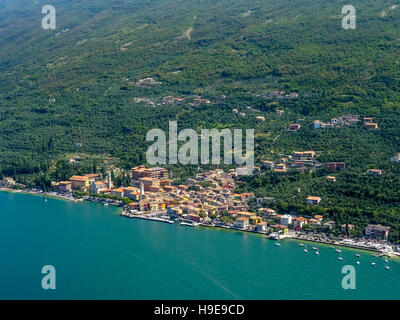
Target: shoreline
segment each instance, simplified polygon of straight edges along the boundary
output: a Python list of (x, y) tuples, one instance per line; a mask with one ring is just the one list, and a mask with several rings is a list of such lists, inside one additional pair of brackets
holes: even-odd
[(0, 191), (14, 193), (19, 193), (38, 196), (46, 197), (60, 200), (64, 200), (78, 203), (81, 202), (87, 202), (103, 204), (106, 203), (113, 206), (118, 207), (122, 207), (121, 203), (114, 203), (114, 200), (103, 198), (95, 198), (88, 196), (87, 196), (83, 198), (77, 198), (60, 194), (58, 194), (54, 192), (45, 192), (25, 190), (14, 189), (6, 187), (0, 187)]
[(82, 202), (85, 200), (83, 199), (81, 200), (61, 195), (57, 194), (43, 192), (14, 189), (5, 187), (0, 187), (0, 192), (20, 193), (24, 194), (33, 195), (39, 196), (52, 198), (60, 200), (65, 200), (75, 202)]
[[(347, 248), (359, 250), (364, 251), (371, 253), (378, 253), (382, 256), (387, 256), (391, 258), (400, 259), (400, 254), (396, 253), (390, 253), (384, 252), (376, 248), (371, 248), (361, 247), (356, 245), (337, 243), (332, 243), (314, 239), (304, 239), (298, 236), (294, 236), (290, 235), (280, 239), (281, 240), (293, 240), (297, 242), (306, 242), (317, 243), (323, 245)], [(101, 198), (99, 201), (95, 201), (91, 198), (86, 199), (84, 198), (78, 199), (70, 197), (52, 193), (41, 192), (37, 191), (19, 190), (1, 186), (0, 191), (6, 192), (27, 194), (28, 195), (33, 195), (52, 198), (59, 200), (65, 200), (79, 203), (80, 202), (89, 202), (101, 204), (107, 203), (116, 207), (120, 207), (119, 205), (101, 201)], [(242, 232), (249, 233), (267, 238), (269, 237), (266, 233), (249, 230), (234, 228), (227, 226), (215, 225), (201, 224), (197, 226), (199, 227), (215, 229), (231, 231), (237, 231)], [(156, 219), (151, 219), (140, 217), (142, 220), (153, 221), (159, 221)], [(124, 217), (123, 210), (118, 216)]]

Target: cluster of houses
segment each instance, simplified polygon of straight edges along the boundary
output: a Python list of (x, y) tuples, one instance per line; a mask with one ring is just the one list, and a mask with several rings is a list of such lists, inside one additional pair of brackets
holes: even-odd
[[(319, 120), (314, 120), (313, 125), (314, 129), (334, 128), (335, 127), (353, 126), (353, 125), (358, 123), (361, 121), (360, 116), (356, 115), (345, 115), (340, 117), (331, 119), (327, 122), (323, 122)], [(373, 118), (369, 117), (365, 117), (363, 118), (364, 126), (365, 128), (369, 130), (375, 130), (379, 128), (378, 124), (374, 122), (373, 123)]]
[(162, 104), (173, 104), (177, 105), (182, 103), (185, 100), (182, 98), (178, 98), (171, 96), (166, 96), (162, 98)]
[(267, 160), (263, 162), (264, 169), (268, 170), (272, 170), (278, 173), (286, 173), (290, 167), (299, 171), (303, 171), (306, 169), (306, 165), (312, 166), (316, 165), (315, 159), (316, 153), (315, 151), (303, 151), (299, 152), (294, 150), (290, 156), (281, 158), (279, 163), (272, 161)]
[[(364, 126), (367, 130), (376, 130), (380, 128), (377, 123), (373, 122), (373, 118), (369, 117), (364, 117), (361, 121), (360, 116), (356, 115), (345, 115), (340, 117), (331, 119), (329, 121), (325, 122), (318, 120), (313, 120), (313, 129), (339, 128), (347, 126), (353, 126), (363, 120)], [(296, 132), (301, 129), (301, 125), (298, 119), (297, 123), (293, 123), (289, 125), (288, 131), (292, 132)], [(280, 110), (276, 110), (276, 113), (282, 115), (284, 111)]]
[[(312, 171), (324, 167), (331, 172), (337, 172), (346, 169), (346, 162), (329, 162), (325, 164), (320, 164), (316, 159), (317, 152), (310, 150), (308, 151), (293, 151), (291, 155), (287, 155), (283, 157), (276, 161), (267, 160), (263, 161), (263, 168), (266, 170), (271, 170), (277, 173), (286, 173), (290, 169), (294, 169), (298, 171), (303, 172), (308, 168)], [(330, 175), (325, 178), (331, 182), (336, 182), (336, 177)]]
[[(184, 98), (180, 98), (171, 96), (166, 96), (162, 98), (162, 104), (166, 105), (167, 104), (172, 104), (177, 105), (182, 104), (185, 100)], [(211, 104), (211, 102), (209, 99), (205, 99), (200, 97), (195, 97), (197, 98), (194, 98), (191, 104), (194, 106), (196, 106), (204, 104)]]
[[(229, 214), (236, 217), (235, 226), (240, 229), (259, 231), (267, 231), (284, 234), (288, 233), (290, 229), (297, 231), (302, 231), (307, 226), (321, 230), (325, 232), (330, 232), (336, 225), (335, 221), (326, 219), (321, 215), (315, 215), (312, 217), (308, 218), (301, 216), (296, 216), (289, 214), (278, 214), (275, 210), (268, 208), (259, 208), (257, 215), (250, 212), (239, 212), (231, 211)], [(365, 229), (364, 233), (366, 238), (373, 240), (380, 240), (387, 241), (389, 236), (390, 227), (379, 225), (381, 224), (368, 224)], [(342, 224), (339, 228), (343, 234), (344, 233), (353, 230), (355, 226), (351, 224)], [(317, 202), (321, 199), (311, 199)]]
[(255, 195), (252, 193), (234, 194), (236, 170), (232, 170), (227, 173), (218, 169), (196, 175), (196, 177), (188, 179), (184, 185), (179, 185), (175, 186), (171, 185), (172, 180), (167, 177), (168, 173), (165, 169), (159, 168), (146, 169), (142, 166), (140, 167), (132, 168), (132, 184), (139, 187), (139, 199), (129, 204), (128, 209), (132, 211), (149, 212), (154, 212), (166, 210), (166, 214), (174, 218), (181, 217), (188, 220), (199, 223), (210, 219), (210, 216), (218, 217), (223, 213), (233, 210), (242, 211), (248, 210), (248, 200)]
[(74, 190), (78, 190), (92, 194), (106, 194), (129, 198), (132, 202), (128, 206), (128, 210), (152, 213), (150, 212), (166, 211), (167, 214), (175, 217), (180, 216), (195, 222), (201, 222), (212, 215), (218, 216), (225, 212), (234, 210), (239, 211), (245, 211), (249, 209), (248, 200), (254, 197), (253, 193), (234, 194), (236, 170), (232, 169), (227, 173), (219, 169), (197, 175), (195, 178), (188, 179), (184, 185), (173, 185), (167, 169), (158, 167), (148, 168), (142, 165), (131, 169), (131, 186), (114, 188), (111, 179), (111, 174), (108, 174), (108, 179), (104, 182), (98, 174), (88, 174), (81, 176), (73, 176), (67, 181), (53, 182), (53, 189), (58, 193), (69, 193)]
[[(315, 215), (311, 218), (299, 217), (288, 214), (278, 214), (275, 210), (263, 207), (254, 212), (249, 212), (249, 200), (255, 197), (254, 193), (234, 194), (236, 171), (231, 169), (228, 173), (218, 169), (196, 175), (196, 177), (188, 179), (184, 185), (173, 186), (167, 169), (158, 167), (148, 168), (142, 165), (131, 169), (131, 181), (133, 186), (113, 188), (110, 173), (107, 181), (100, 180), (98, 174), (87, 174), (83, 176), (72, 176), (69, 181), (53, 182), (54, 190), (60, 193), (66, 193), (75, 190), (87, 191), (92, 194), (109, 194), (121, 197), (127, 197), (133, 201), (128, 206), (128, 210), (149, 213), (163, 211), (173, 218), (183, 218), (198, 223), (208, 223), (212, 218), (228, 216), (232, 222), (231, 227), (242, 230), (259, 232), (264, 233), (272, 231), (284, 234), (291, 230), (300, 231), (306, 226), (315, 226), (327, 231), (331, 230), (335, 225), (334, 221), (326, 220), (320, 215)], [(369, 224), (364, 231), (367, 238), (379, 240), (387, 240), (390, 228), (385, 226)], [(306, 198), (308, 205), (316, 205), (320, 203), (322, 197), (310, 196)], [(344, 223), (341, 227), (342, 232), (353, 229), (354, 225)], [(4, 178), (1, 183), (14, 184), (11, 178)], [(259, 202), (267, 201), (263, 198)], [(312, 154), (307, 155), (312, 158)]]
[(76, 175), (72, 176), (68, 181), (52, 182), (53, 189), (58, 193), (69, 193), (74, 190), (78, 190), (84, 192), (88, 192), (94, 194), (104, 193), (105, 194), (113, 194), (114, 191), (113, 186), (111, 179), (111, 174), (108, 175), (108, 181), (99, 181), (100, 174), (87, 174), (82, 176)]
[[(271, 170), (277, 173), (286, 173), (290, 169), (296, 169), (297, 171), (304, 172), (308, 166), (312, 171), (321, 167), (322, 165), (316, 161), (316, 152), (311, 150), (307, 151), (293, 151), (291, 155), (288, 155), (279, 159), (279, 161), (275, 161), (265, 160), (263, 163), (263, 168), (267, 170)], [(346, 164), (343, 162), (330, 162), (325, 165), (328, 170), (334, 172), (342, 170), (346, 168)], [(327, 179), (334, 182), (336, 178), (328, 175)]]
[(301, 231), (306, 225), (320, 227), (327, 231), (331, 230), (335, 226), (335, 222), (330, 220), (324, 220), (323, 215), (315, 215), (310, 218), (300, 217), (289, 214), (278, 214), (275, 210), (268, 208), (259, 208), (257, 214), (249, 212), (229, 211), (228, 214), (236, 219), (234, 225), (237, 229), (252, 230), (258, 231), (260, 232), (265, 231), (278, 232), (284, 234), (288, 233), (290, 229), (297, 231)]

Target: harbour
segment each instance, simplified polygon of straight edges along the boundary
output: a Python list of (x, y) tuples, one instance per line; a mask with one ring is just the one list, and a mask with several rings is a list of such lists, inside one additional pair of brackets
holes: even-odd
[[(241, 229), (236, 227), (222, 224), (198, 223), (194, 223), (193, 221), (182, 218), (178, 218), (177, 221), (180, 221), (180, 225), (183, 226), (197, 227), (199, 226), (209, 228), (213, 228), (252, 233), (263, 235), (267, 238), (273, 240), (278, 240), (291, 239), (299, 241), (309, 241), (307, 242), (329, 245), (337, 247), (344, 247), (373, 252), (378, 252), (379, 256), (396, 257), (400, 257), (400, 253), (392, 251), (390, 246), (384, 245), (377, 245), (372, 242), (361, 242), (357, 244), (355, 240), (347, 239), (339, 239), (331, 240), (323, 238), (319, 235), (314, 236), (302, 234), (298, 232), (290, 231), (286, 234), (274, 233), (268, 234), (265, 232), (254, 230)], [(157, 213), (147, 214), (143, 212), (136, 211), (133, 213), (130, 211), (123, 210), (120, 216), (131, 218), (162, 222), (171, 224), (175, 224), (175, 219), (171, 219), (170, 217), (165, 215), (161, 218), (159, 212)]]

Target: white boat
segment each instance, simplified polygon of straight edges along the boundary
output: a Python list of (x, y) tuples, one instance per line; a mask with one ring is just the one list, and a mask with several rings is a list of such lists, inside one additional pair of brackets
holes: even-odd
[(375, 266), (377, 264), (373, 262), (372, 264), (371, 262), (371, 266)]
[(344, 259), (342, 257), (338, 257), (338, 260), (342, 261)]
[(304, 250), (305, 253), (308, 253), (307, 244)]
[(104, 206), (108, 206), (109, 204), (108, 203), (104, 203)]
[(360, 257), (360, 255), (359, 254), (355, 254), (356, 257)]
[(388, 263), (388, 259), (385, 259), (385, 263)]
[(318, 255), (319, 255), (319, 251), (316, 251), (315, 254)]
[(360, 262), (358, 261), (355, 263), (358, 265), (360, 265)]
[(390, 267), (389, 266), (385, 266), (386, 269), (389, 270), (390, 270)]
[(316, 247), (312, 247), (312, 249), (316, 251), (318, 249)]
[(302, 247), (304, 247), (304, 244), (302, 243), (297, 244)]
[(336, 252), (341, 253), (343, 252), (339, 249), (336, 249)]
[(275, 246), (280, 247), (280, 243), (275, 243)]

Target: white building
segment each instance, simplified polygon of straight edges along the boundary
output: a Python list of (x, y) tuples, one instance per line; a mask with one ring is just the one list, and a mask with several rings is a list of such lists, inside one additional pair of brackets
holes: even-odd
[(235, 222), (235, 227), (237, 228), (244, 229), (248, 229), (249, 227), (249, 220), (248, 218), (240, 217), (241, 218), (237, 218)]
[(294, 218), (290, 215), (287, 214), (283, 215), (282, 215), (280, 219), (280, 224), (285, 225), (286, 225), (286, 226), (291, 224), (292, 222), (292, 218)]
[(400, 161), (400, 153), (398, 153), (398, 154), (391, 158), (390, 161), (393, 163), (399, 163)]

